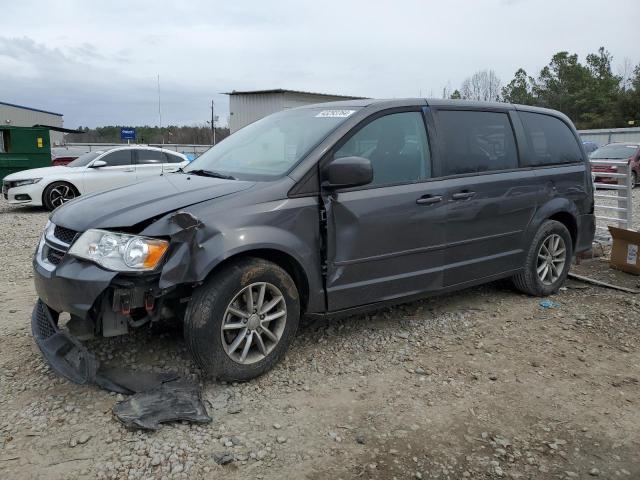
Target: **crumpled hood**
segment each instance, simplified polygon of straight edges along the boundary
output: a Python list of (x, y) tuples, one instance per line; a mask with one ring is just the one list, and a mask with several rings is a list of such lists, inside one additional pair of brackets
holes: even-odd
[(198, 203), (245, 190), (253, 186), (252, 182), (228, 180), (177, 173), (163, 175), (154, 179), (127, 186), (83, 196), (72, 201), (55, 210), (50, 218), (53, 223), (77, 231), (85, 231), (90, 228), (106, 228), (129, 227), (149, 219)]

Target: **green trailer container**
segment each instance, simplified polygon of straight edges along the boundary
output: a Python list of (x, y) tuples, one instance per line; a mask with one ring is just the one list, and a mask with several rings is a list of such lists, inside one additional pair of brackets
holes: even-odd
[(30, 127), (0, 126), (0, 179), (12, 173), (27, 169), (51, 166), (51, 153), (49, 128), (41, 127)]

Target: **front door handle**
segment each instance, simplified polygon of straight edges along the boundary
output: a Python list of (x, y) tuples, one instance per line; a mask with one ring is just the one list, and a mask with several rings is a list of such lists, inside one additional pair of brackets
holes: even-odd
[(442, 196), (438, 195), (434, 195), (426, 194), (428, 195), (424, 195), (416, 200), (416, 204), (427, 205), (434, 204), (442, 201)]
[(453, 194), (452, 197), (453, 200), (462, 200), (466, 199), (471, 198), (475, 195), (476, 192), (470, 191), (462, 191)]
[(121, 171), (126, 172), (132, 172), (135, 170), (132, 168), (130, 169), (124, 169)]

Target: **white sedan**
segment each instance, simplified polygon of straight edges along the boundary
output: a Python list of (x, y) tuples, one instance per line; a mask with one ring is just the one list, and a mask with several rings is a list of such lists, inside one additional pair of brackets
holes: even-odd
[(180, 153), (152, 147), (140, 146), (124, 146), (86, 153), (67, 165), (32, 169), (14, 173), (3, 178), (3, 197), (11, 204), (42, 206), (51, 210), (80, 195), (132, 184), (168, 172), (174, 172), (189, 163), (187, 157)]

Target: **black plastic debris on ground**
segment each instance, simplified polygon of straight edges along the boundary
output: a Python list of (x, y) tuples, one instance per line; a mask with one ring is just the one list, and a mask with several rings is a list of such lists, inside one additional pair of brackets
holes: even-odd
[(31, 325), (34, 338), (43, 355), (55, 372), (77, 384), (88, 384), (93, 383), (99, 364), (96, 358), (75, 338), (63, 331), (59, 330), (50, 310), (42, 301), (38, 300), (33, 311)]
[(162, 423), (185, 420), (190, 422), (205, 423), (211, 422), (211, 418), (209, 417), (203, 404), (198, 386), (186, 379), (179, 379), (166, 382), (151, 390), (136, 394), (124, 401), (120, 402), (114, 406), (113, 411), (117, 418), (128, 427), (155, 430), (159, 429)]
[(202, 402), (198, 385), (187, 379), (181, 379), (176, 372), (159, 373), (129, 370), (119, 367), (101, 366), (98, 360), (85, 346), (72, 336), (58, 328), (56, 318), (46, 305), (39, 300), (33, 310), (31, 324), (34, 338), (43, 355), (55, 372), (77, 384), (95, 384), (106, 390), (127, 395), (135, 394), (132, 398), (114, 405), (113, 412), (120, 421), (130, 427), (157, 430), (161, 423), (180, 420), (207, 423), (211, 421)]
[(95, 379), (95, 383), (103, 389), (114, 392), (129, 395), (154, 389), (163, 383), (181, 378), (177, 372), (164, 372), (158, 373), (142, 371), (135, 371), (120, 367), (114, 367), (101, 365), (98, 370)]

